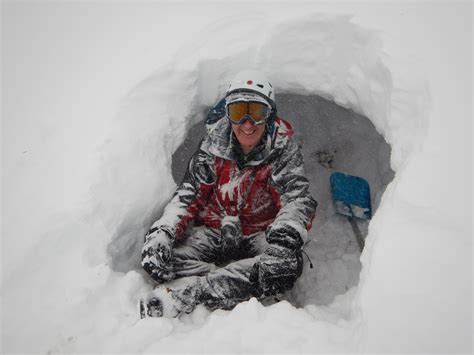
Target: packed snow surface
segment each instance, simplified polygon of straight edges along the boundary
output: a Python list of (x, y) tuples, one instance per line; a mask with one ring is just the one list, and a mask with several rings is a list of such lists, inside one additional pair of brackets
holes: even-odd
[[(472, 121), (472, 5), (468, 2), (398, 3), (307, 3), (294, 1), (262, 4), (244, 3), (54, 3), (2, 2), (2, 325), (1, 352), (335, 352), (470, 352), (472, 348)], [(203, 119), (204, 108), (212, 106), (223, 94), (230, 79), (238, 70), (251, 67), (265, 70), (280, 94), (318, 95), (368, 118), (391, 148), (391, 168), (396, 174), (379, 199), (361, 258), (348, 260), (361, 270), (358, 285), (323, 298), (324, 287), (316, 286), (322, 293), (305, 295), (306, 285), (297, 286), (289, 300), (265, 306), (252, 299), (229, 311), (208, 312), (204, 307), (179, 319), (149, 319), (138, 321), (136, 297), (152, 288), (138, 267), (138, 259), (133, 252), (147, 229), (158, 216), (176, 186), (171, 173), (172, 156), (192, 126)], [(348, 276), (346, 260), (338, 265), (341, 277)], [(316, 258), (322, 255), (314, 248), (311, 253)]]

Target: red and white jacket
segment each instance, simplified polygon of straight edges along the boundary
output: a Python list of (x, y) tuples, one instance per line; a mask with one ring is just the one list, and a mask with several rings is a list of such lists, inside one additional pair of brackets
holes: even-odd
[(276, 118), (271, 127), (267, 128), (260, 144), (246, 158), (241, 153), (240, 146), (233, 134), (230, 123), (225, 118), (207, 126), (207, 133), (198, 150), (191, 159), (183, 181), (166, 207), (162, 216), (153, 226), (166, 230), (177, 240), (181, 239), (191, 221), (197, 226), (202, 225), (219, 230), (224, 216), (239, 216), (243, 237), (259, 232), (290, 229), (298, 234), (287, 237), (300, 240), (289, 240), (292, 245), (294, 241), (300, 247), (307, 238), (307, 232), (310, 228), (315, 214), (317, 203), (309, 193), (309, 181), (305, 178), (303, 160), (298, 145), (292, 140), (293, 130), (290, 124), (282, 119)]

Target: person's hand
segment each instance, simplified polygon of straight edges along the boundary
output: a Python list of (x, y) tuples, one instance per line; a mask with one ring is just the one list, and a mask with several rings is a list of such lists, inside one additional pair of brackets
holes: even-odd
[(303, 244), (303, 240), (298, 231), (293, 227), (287, 224), (281, 224), (277, 226), (271, 226), (267, 231), (266, 239), (269, 244), (277, 244), (284, 247), (294, 250), (298, 250), (302, 248)]
[(160, 229), (152, 229), (147, 233), (142, 251), (142, 265), (145, 271), (157, 282), (165, 282), (174, 278), (174, 274), (172, 271), (170, 264), (173, 256), (172, 249), (173, 241), (169, 233)]
[(257, 283), (259, 292), (265, 296), (274, 295), (278, 293), (282, 293), (292, 288), (297, 278), (301, 275), (302, 269), (302, 257), (300, 251), (294, 251), (285, 247), (274, 244), (270, 244), (265, 250), (258, 261), (253, 267), (251, 278)]

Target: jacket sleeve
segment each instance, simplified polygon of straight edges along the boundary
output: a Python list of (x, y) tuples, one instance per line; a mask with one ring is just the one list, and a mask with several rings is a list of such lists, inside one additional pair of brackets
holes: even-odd
[(183, 235), (189, 224), (203, 207), (216, 181), (216, 177), (214, 157), (206, 153), (199, 149), (193, 156), (189, 163), (188, 169), (181, 184), (176, 190), (171, 200), (165, 208), (163, 214), (160, 219), (155, 222), (151, 227), (163, 230), (169, 233), (174, 240), (179, 240)]
[(274, 163), (274, 169), (271, 176), (272, 196), (279, 210), (274, 221), (267, 230), (267, 241), (270, 243), (276, 243), (292, 249), (298, 249), (302, 247), (307, 238), (307, 233), (310, 229), (316, 212), (317, 202), (311, 195), (309, 191), (309, 181), (305, 176), (303, 158), (298, 145), (291, 139)]

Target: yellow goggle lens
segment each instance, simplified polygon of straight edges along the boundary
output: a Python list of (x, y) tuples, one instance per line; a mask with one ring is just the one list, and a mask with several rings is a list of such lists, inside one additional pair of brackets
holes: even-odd
[(239, 125), (246, 116), (250, 116), (252, 120), (256, 123), (262, 123), (268, 118), (269, 110), (268, 106), (263, 103), (257, 102), (236, 102), (228, 105), (228, 115), (231, 122)]

